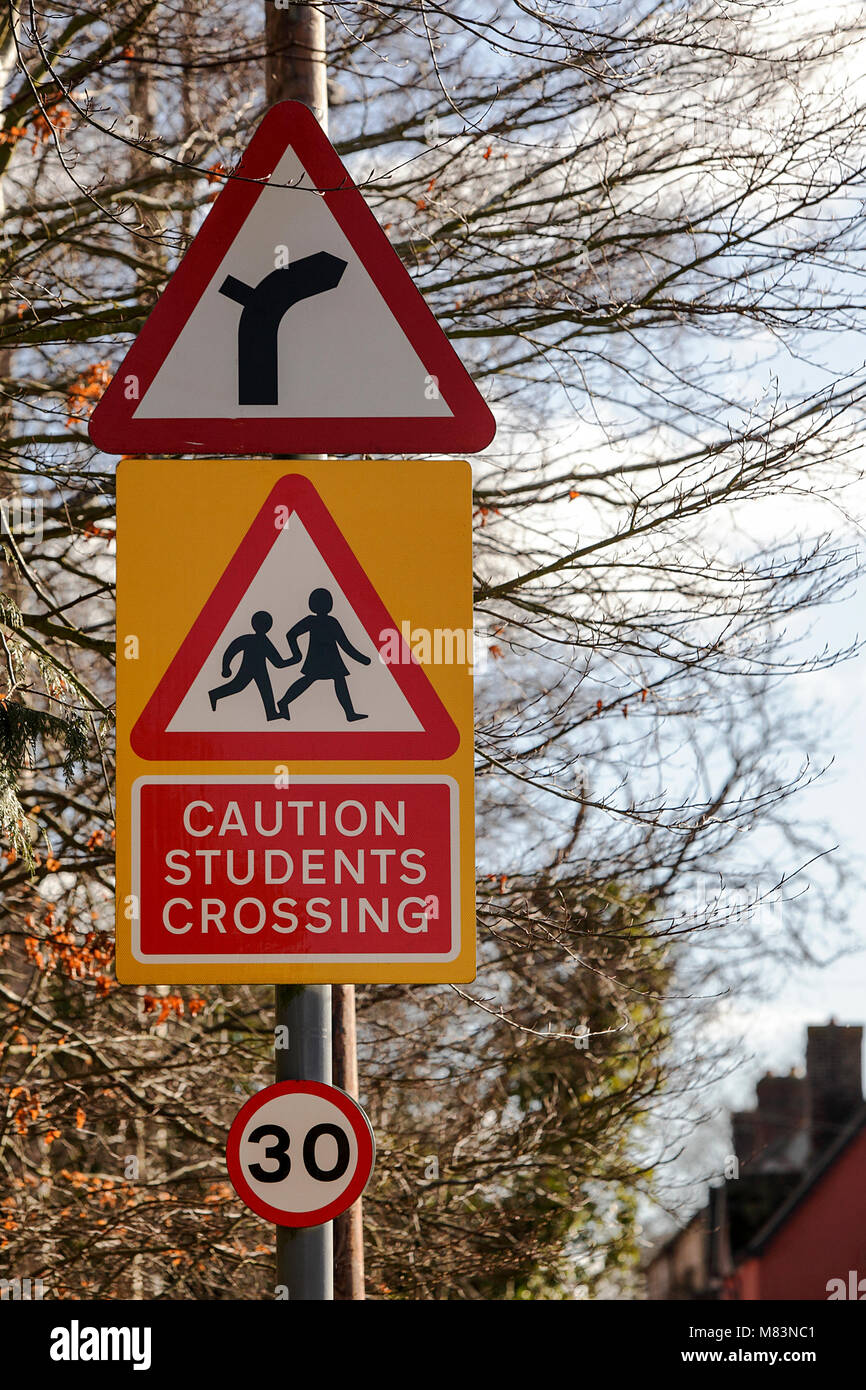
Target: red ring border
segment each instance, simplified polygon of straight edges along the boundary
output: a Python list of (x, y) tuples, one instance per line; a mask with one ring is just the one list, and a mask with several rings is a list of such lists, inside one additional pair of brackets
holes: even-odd
[[(244, 1103), (231, 1125), (226, 1144), (226, 1159), (229, 1176), (237, 1195), (254, 1213), (273, 1224), (293, 1228), (305, 1228), (325, 1224), (345, 1211), (359, 1199), (368, 1185), (375, 1163), (375, 1138), (368, 1117), (358, 1102), (341, 1088), (321, 1082), (295, 1080), (275, 1083), (259, 1091)], [(249, 1118), (270, 1099), (284, 1094), (313, 1094), (326, 1099), (337, 1106), (349, 1121), (355, 1135), (358, 1147), (358, 1160), (355, 1176), (340, 1197), (323, 1207), (307, 1213), (290, 1213), (264, 1202), (251, 1188), (244, 1175), (240, 1161), (240, 1141)]]

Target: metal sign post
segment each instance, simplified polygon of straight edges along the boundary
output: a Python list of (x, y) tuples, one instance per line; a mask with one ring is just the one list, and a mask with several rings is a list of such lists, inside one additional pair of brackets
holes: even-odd
[[(331, 1011), (331, 987), (327, 985), (306, 986), (278, 985), (275, 990), (275, 1081), (312, 1080), (330, 1084), (332, 1076)], [(333, 1221), (319, 1226), (300, 1228), (276, 1227), (276, 1298), (295, 1300), (333, 1300)]]
[[(267, 97), (272, 103), (294, 97), (311, 107), (326, 132), (328, 107), (324, 13), (309, 4), (277, 9), (272, 0), (265, 6), (266, 68), (265, 78)], [(331, 1018), (331, 986), (325, 985), (306, 986), (277, 985), (275, 991), (275, 1080), (311, 1079), (332, 1082)], [(289, 1298), (333, 1300), (333, 1222), (322, 1227), (294, 1230), (276, 1227), (276, 1269), (277, 1297), (284, 1287)]]
[[(328, 105), (325, 16), (312, 5), (299, 5), (278, 9), (271, 0), (265, 6), (266, 71), (265, 75), (266, 95), (272, 103), (292, 97), (310, 106), (327, 132)], [(327, 985), (306, 986), (277, 985), (275, 991), (275, 1080), (311, 1079), (332, 1082), (331, 1019), (331, 987)], [(276, 1271), (277, 1297), (284, 1286), (289, 1298), (333, 1300), (333, 1223), (324, 1227), (293, 1230), (276, 1228)], [(289, 1030), (281, 1036), (280, 1028)]]

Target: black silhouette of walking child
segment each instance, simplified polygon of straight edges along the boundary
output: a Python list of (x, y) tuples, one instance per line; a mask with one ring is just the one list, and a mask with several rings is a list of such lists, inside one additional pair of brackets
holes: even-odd
[(287, 634), (291, 656), (286, 664), (293, 665), (303, 660), (298, 640), (305, 633), (308, 637), (308, 644), (301, 677), (293, 683), (279, 702), (278, 709), (284, 719), (290, 720), (289, 705), (313, 685), (317, 680), (332, 680), (338, 700), (348, 721), (352, 722), (368, 718), (366, 714), (355, 712), (346, 680), (348, 669), (340, 655), (340, 649), (360, 664), (371, 665), (371, 658), (358, 651), (350, 642), (338, 620), (331, 615), (333, 596), (327, 589), (317, 588), (310, 594), (308, 603), (311, 614), (295, 624)]
[[(263, 703), (267, 719), (271, 721), (281, 718), (275, 703), (267, 664), (282, 668), (295, 664), (295, 659), (281, 656), (267, 635), (273, 624), (273, 616), (265, 611), (258, 611), (252, 616), (251, 625), (253, 631), (235, 638), (225, 650), (222, 660), (222, 676), (227, 683), (209, 691), (210, 706), (214, 712), (218, 701), (242, 691), (252, 682), (256, 684)], [(242, 661), (236, 674), (231, 680), (231, 663), (238, 653), (242, 653)]]

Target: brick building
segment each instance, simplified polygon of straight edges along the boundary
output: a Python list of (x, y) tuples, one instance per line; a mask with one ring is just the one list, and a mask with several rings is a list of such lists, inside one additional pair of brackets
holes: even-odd
[(866, 1299), (866, 1124), (861, 1071), (862, 1028), (842, 1026), (833, 1021), (808, 1028), (805, 1074), (766, 1075), (757, 1083), (755, 1108), (732, 1115), (733, 1141), (738, 1173), (709, 1191), (707, 1204), (687, 1225), (656, 1249), (645, 1267), (647, 1295), (649, 1299), (822, 1299), (855, 1296), (861, 1278)]

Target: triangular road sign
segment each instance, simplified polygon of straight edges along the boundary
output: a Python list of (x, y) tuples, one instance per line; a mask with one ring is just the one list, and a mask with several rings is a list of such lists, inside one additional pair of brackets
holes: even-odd
[(269, 110), (235, 174), (229, 179), (96, 408), (90, 423), (90, 438), (102, 451), (118, 453), (459, 453), (480, 451), (493, 439), (496, 421), (312, 113), (299, 102), (284, 102)]
[(133, 750), (147, 760), (219, 761), (272, 760), (415, 760), (448, 758), (460, 744), (458, 730), (310, 480), (289, 474), (276, 483), (130, 734)]

